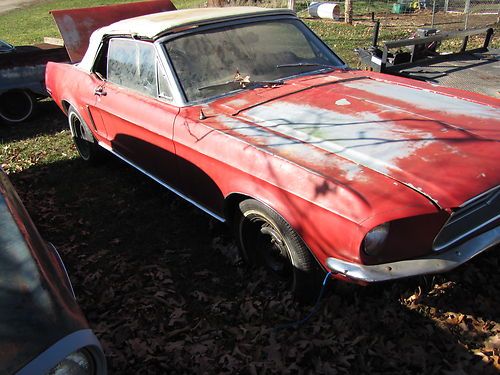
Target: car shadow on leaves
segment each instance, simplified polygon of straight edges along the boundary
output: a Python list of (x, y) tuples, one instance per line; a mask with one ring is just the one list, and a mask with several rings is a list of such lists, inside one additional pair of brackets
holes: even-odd
[(33, 167), (10, 176), (44, 237), (56, 244), (68, 268), (79, 303), (104, 346), (111, 373), (185, 373), (207, 371), (213, 373), (367, 373), (382, 372), (390, 374), (423, 373), (497, 373), (499, 328), (497, 315), (498, 275), (498, 256), (490, 252), (449, 275), (438, 276), (433, 280), (414, 279), (365, 287), (332, 281), (320, 309), (306, 324), (278, 329), (284, 324), (301, 320), (312, 307), (296, 305), (290, 293), (274, 288), (275, 279), (263, 270), (250, 270), (242, 266), (232, 237), (226, 227), (119, 161), (112, 159), (100, 167), (89, 167), (79, 160), (71, 160)]
[(13, 124), (9, 124), (0, 122), (0, 141), (3, 143), (19, 141), (37, 136), (54, 134), (67, 129), (67, 120), (64, 114), (58, 109), (56, 104), (51, 100), (45, 99), (40, 101), (38, 100), (33, 118), (25, 122)]

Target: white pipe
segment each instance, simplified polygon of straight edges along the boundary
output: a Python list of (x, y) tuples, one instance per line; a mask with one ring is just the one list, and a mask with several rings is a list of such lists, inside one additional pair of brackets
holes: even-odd
[(310, 17), (318, 18), (331, 19), (338, 20), (340, 16), (340, 8), (339, 4), (335, 3), (327, 2), (311, 2), (311, 3), (308, 9)]

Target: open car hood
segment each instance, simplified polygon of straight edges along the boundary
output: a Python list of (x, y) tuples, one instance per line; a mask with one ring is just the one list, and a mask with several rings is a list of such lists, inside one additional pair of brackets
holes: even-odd
[[(469, 100), (431, 90), (431, 86), (410, 85), (411, 81), (391, 81), (390, 77), (363, 72), (346, 71), (294, 81), (280, 87), (253, 90), (222, 101), (214, 102), (212, 106), (261, 129), (269, 133), (268, 140), (273, 140), (275, 134), (286, 140), (272, 145), (265, 144), (275, 152), (293, 158), (287, 147), (297, 149), (298, 144), (304, 144), (304, 150), (312, 145), (322, 153), (348, 160), (356, 165), (368, 168), (402, 183), (426, 196), (438, 206), (452, 208), (500, 183), (500, 102), (488, 101), (486, 97), (476, 96), (479, 101)], [(320, 169), (315, 160), (304, 151), (299, 162), (313, 169)]]
[(90, 35), (97, 29), (121, 20), (144, 15), (167, 11), (176, 10), (176, 8), (170, 0), (154, 0), (140, 2), (75, 9), (55, 10), (51, 11), (65, 44), (65, 46), (72, 62), (80, 62), (88, 47)]

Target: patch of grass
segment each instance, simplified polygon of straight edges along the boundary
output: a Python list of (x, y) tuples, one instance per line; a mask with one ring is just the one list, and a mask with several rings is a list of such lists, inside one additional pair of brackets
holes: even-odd
[[(0, 38), (14, 45), (27, 45), (42, 42), (44, 37), (61, 37), (52, 17), (49, 12), (56, 9), (65, 9), (97, 6), (110, 4), (135, 2), (139, 0), (46, 0), (28, 7), (19, 9), (15, 9), (0, 16)], [(204, 2), (201, 0), (183, 0), (179, 1), (173, 1), (178, 9), (196, 7)]]
[[(374, 1), (366, 0), (361, 1), (357, 0), (353, 2), (353, 11), (354, 15), (364, 15), (371, 12), (380, 13), (386, 13), (391, 11), (392, 5), (396, 0), (378, 0)], [(307, 15), (307, 9), (311, 1), (296, 1), (295, 6), (297, 11), (302, 15)], [(286, 0), (271, 0), (267, 3), (272, 7), (287, 7), (288, 1)], [(344, 2), (339, 2), (341, 16), (343, 16), (344, 10)]]
[(373, 12), (378, 13), (376, 14), (382, 13), (386, 13), (391, 12), (392, 6), (395, 1), (390, 0), (382, 1), (362, 1), (356, 0), (353, 4), (353, 11), (354, 15), (362, 15)]
[(55, 134), (41, 135), (30, 138), (0, 145), (0, 159), (2, 162), (1, 167), (8, 173), (16, 173), (21, 172), (35, 166), (45, 165), (64, 160), (72, 159), (77, 157), (76, 151), (72, 144), (70, 130), (64, 130)]
[(366, 40), (369, 40), (371, 33), (371, 27), (362, 24), (354, 25), (347, 25), (332, 21), (326, 20), (309, 19), (305, 20), (306, 24), (324, 41), (346, 62), (351, 65), (356, 64), (356, 56), (353, 50), (357, 47), (364, 44)]
[[(329, 20), (309, 19), (305, 19), (306, 24), (324, 41), (346, 62), (352, 67), (356, 67), (359, 62), (358, 58), (354, 50), (360, 47), (367, 47), (370, 45), (373, 31), (373, 27), (369, 24), (365, 23), (357, 23), (350, 25)], [(402, 38), (408, 36), (408, 31), (404, 28), (381, 28), (379, 38), (381, 40), (392, 40)]]
[(73, 159), (77, 158), (77, 152), (72, 142), (65, 115), (59, 110), (53, 101), (48, 99), (38, 103), (38, 110), (35, 118), (31, 121), (21, 124), (8, 125), (4, 124), (0, 124), (0, 166), (8, 173), (18, 173), (34, 167), (45, 165), (49, 165), (56, 162)]

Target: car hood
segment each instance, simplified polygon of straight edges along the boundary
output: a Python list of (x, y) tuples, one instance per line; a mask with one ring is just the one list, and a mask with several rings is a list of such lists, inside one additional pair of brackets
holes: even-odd
[[(426, 84), (372, 73), (344, 71), (292, 81), (282, 87), (253, 90), (213, 104), (219, 110), (224, 110), (234, 118), (255, 124), (260, 129), (292, 141), (316, 148), (377, 172), (404, 184), (426, 196), (439, 206), (449, 208), (456, 207), (472, 197), (500, 183), (500, 101), (472, 94), (473, 101), (456, 96), (467, 93), (456, 90), (445, 91)], [(305, 152), (301, 157), (308, 158)]]

